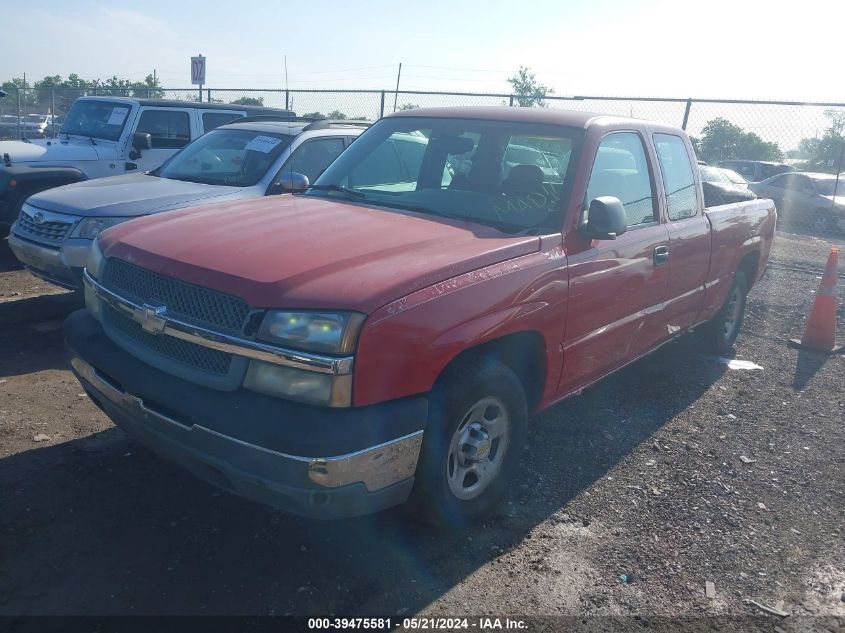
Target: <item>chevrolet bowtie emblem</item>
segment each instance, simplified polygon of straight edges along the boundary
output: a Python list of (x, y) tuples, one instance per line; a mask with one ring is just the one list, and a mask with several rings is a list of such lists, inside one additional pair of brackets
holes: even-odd
[(134, 313), (134, 320), (140, 324), (143, 331), (156, 335), (160, 334), (164, 331), (166, 323), (164, 316), (167, 310), (166, 306), (156, 306), (144, 304), (142, 308), (138, 310)]

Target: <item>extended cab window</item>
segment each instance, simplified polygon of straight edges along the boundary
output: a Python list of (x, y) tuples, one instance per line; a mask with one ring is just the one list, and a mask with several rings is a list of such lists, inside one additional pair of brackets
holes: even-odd
[(149, 109), (142, 112), (136, 132), (148, 133), (152, 136), (152, 148), (181, 148), (191, 141), (189, 113), (182, 111), (175, 111), (160, 109)]
[(583, 133), (579, 130), (541, 124), (473, 119), (453, 119), (403, 116), (381, 120), (351, 145), (324, 173), (306, 195), (341, 197), (386, 208), (472, 221), (512, 232), (541, 226), (559, 231), (572, 151)]
[(308, 178), (310, 182), (314, 182), (317, 178), (344, 150), (344, 140), (339, 137), (332, 138), (320, 138), (304, 142), (295, 151), (281, 171), (291, 171), (303, 174)]
[(695, 216), (697, 212), (697, 195), (693, 169), (686, 145), (681, 137), (668, 134), (655, 134), (654, 138), (666, 193), (668, 218), (675, 221)]
[(654, 210), (651, 178), (642, 137), (632, 132), (620, 132), (607, 135), (602, 141), (598, 149), (588, 185), (586, 203), (600, 196), (610, 196), (618, 198), (623, 204), (628, 218), (628, 226), (633, 228), (657, 222)]

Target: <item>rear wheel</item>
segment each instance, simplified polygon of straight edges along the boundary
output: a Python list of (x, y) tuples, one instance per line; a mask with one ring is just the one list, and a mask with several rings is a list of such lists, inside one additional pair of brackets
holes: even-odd
[(744, 271), (738, 270), (735, 274), (729, 294), (725, 304), (715, 317), (701, 327), (700, 331), (703, 343), (709, 350), (721, 354), (730, 352), (739, 333), (744, 317), (748, 287), (748, 280)]
[(527, 422), (527, 407), (525, 394), (520, 379), (505, 365), (490, 358), (477, 358), (459, 362), (446, 370), (431, 395), (429, 416), (417, 471), (414, 495), (416, 509), (424, 513), (422, 518), (447, 527), (460, 528), (487, 515), (502, 498), (518, 464), (524, 444)]

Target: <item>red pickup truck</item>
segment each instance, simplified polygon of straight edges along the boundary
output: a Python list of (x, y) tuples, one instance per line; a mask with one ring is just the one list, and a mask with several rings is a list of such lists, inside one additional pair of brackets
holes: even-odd
[(376, 511), (414, 498), (429, 516), (453, 525), (483, 517), (502, 496), (521, 456), (529, 415), (548, 407), (694, 328), (715, 351), (728, 352), (740, 330), (747, 292), (765, 271), (777, 215), (770, 200), (757, 200), (705, 210), (694, 152), (686, 133), (674, 127), (589, 113), (520, 108), (446, 108), (403, 111), (376, 122), (310, 186), (302, 175), (287, 173), (280, 179), (295, 195), (205, 206), (136, 220), (105, 231), (95, 244), (85, 272), (86, 308), (69, 316), (64, 326), (74, 371), (92, 400), (131, 436), (219, 487), (301, 514), (328, 518)]

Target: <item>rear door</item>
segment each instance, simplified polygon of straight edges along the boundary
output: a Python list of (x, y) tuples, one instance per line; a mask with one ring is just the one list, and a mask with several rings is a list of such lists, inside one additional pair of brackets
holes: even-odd
[(663, 183), (669, 240), (669, 252), (668, 256), (669, 278), (663, 310), (667, 335), (672, 335), (692, 325), (703, 306), (705, 285), (711, 256), (711, 237), (710, 224), (703, 212), (703, 202), (700, 198), (700, 188), (696, 181), (694, 156), (690, 147), (682, 137), (673, 134), (657, 133), (653, 137)]
[(654, 177), (643, 137), (637, 131), (612, 132), (602, 139), (595, 157), (584, 204), (599, 196), (613, 196), (623, 201), (628, 219), (627, 232), (613, 240), (597, 240), (582, 250), (569, 252), (570, 294), (564, 344), (564, 365), (560, 385), (560, 393), (569, 392), (597, 379), (643, 353), (665, 337), (661, 306), (668, 282), (668, 268), (660, 254), (669, 247), (668, 231), (662, 221)]

